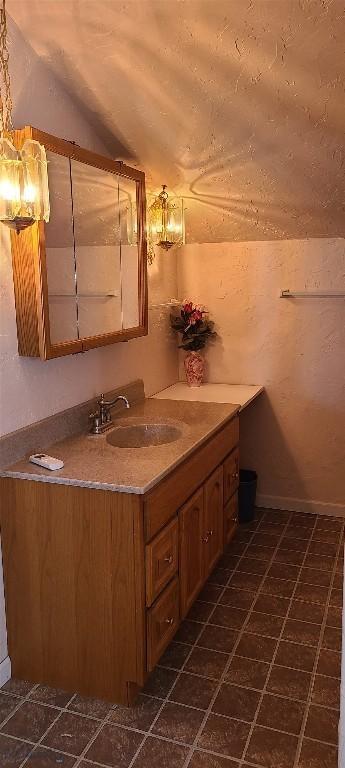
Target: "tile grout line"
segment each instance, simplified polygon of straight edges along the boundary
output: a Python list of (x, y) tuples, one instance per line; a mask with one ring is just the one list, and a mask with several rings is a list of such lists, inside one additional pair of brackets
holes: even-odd
[[(198, 744), (198, 740), (202, 733), (209, 716), (212, 712), (212, 708), (220, 690), (222, 685), (225, 681), (228, 670), (244, 632), (253, 610), (256, 601), (254, 600), (248, 612), (244, 623), (238, 634), (238, 637), (230, 654), (227, 663), (211, 700), (208, 708), (205, 713), (203, 720), (191, 746), (185, 762), (182, 768), (187, 768)], [(285, 531), (291, 518), (291, 513), (290, 513), (278, 539), (275, 548), (272, 548), (272, 556), (267, 562), (267, 567), (257, 587), (256, 596), (257, 597), (266, 577), (269, 568), (273, 561)], [(261, 521), (261, 519), (258, 528), (259, 530)], [(238, 764), (241, 765), (241, 760)], [(227, 585), (223, 588), (225, 589)]]
[(320, 631), (320, 636), (313, 667), (304, 716), (298, 740), (297, 749), (293, 768), (298, 768), (298, 765), (301, 753), (310, 706), (312, 702), (312, 697), (320, 654), (322, 647), (322, 641), (325, 628), (327, 624), (327, 615), (330, 604), (332, 586), (337, 567), (338, 558), (344, 546), (343, 533), (344, 535), (344, 524), (342, 524), (338, 547), (335, 557), (334, 566), (332, 572), (331, 585), (330, 583), (328, 598), (326, 602), (323, 620)]
[(42, 742), (43, 740), (58, 720), (61, 714), (61, 710), (59, 710), (58, 714), (55, 719), (54, 719), (50, 725), (41, 736), (39, 740), (35, 743), (33, 747), (30, 751), (28, 755), (27, 755), (19, 766), (19, 768), (21, 768), (26, 765), (28, 761), (38, 746), (43, 746)]
[[(252, 721), (246, 742), (242, 753), (241, 766), (245, 762), (245, 758), (257, 721), (258, 714), (267, 691), (267, 686), (274, 664), (278, 651), (279, 645), (282, 640), (285, 627), (288, 620), (290, 610), (295, 594), (299, 582), (297, 577), (295, 582), (295, 586), (291, 596), (289, 599), (289, 606), (285, 615), (276, 647), (271, 660), (266, 678), (258, 703), (254, 717)], [(310, 543), (312, 539), (312, 533), (315, 529), (317, 518), (315, 515), (314, 525), (311, 531), (307, 546), (304, 554), (302, 562), (299, 568), (299, 575), (300, 575), (308, 553)]]
[[(318, 517), (319, 516), (315, 515), (314, 525), (310, 527), (309, 538), (303, 540), (308, 543), (303, 557), (302, 563), (298, 567), (293, 564), (298, 570), (298, 575), (295, 581), (295, 587), (293, 593), (290, 598), (288, 598), (290, 605), (285, 617), (284, 620), (281, 632), (282, 635), (287, 619), (288, 621), (288, 616), (291, 605), (297, 586), (300, 582), (299, 581), (299, 577), (304, 566), (306, 558), (309, 552), (309, 545), (316, 539), (313, 539), (313, 534), (316, 529), (316, 526), (318, 521)], [(270, 561), (268, 561), (268, 567), (263, 575), (263, 579), (266, 576), (276, 552), (287, 528), (292, 519), (291, 517), (296, 513), (291, 513), (285, 524), (280, 537), (277, 543), (277, 545), (274, 551), (274, 554)], [(275, 653), (269, 668), (273, 666), (274, 659), (276, 655), (278, 649), (278, 645), (282, 637), (279, 637), (277, 641), (277, 645)], [(329, 597), (330, 595), (332, 586), (332, 582), (334, 577), (332, 572), (331, 580), (328, 589)], [(260, 591), (262, 586), (262, 579), (256, 593), (256, 598)], [(232, 653), (232, 657), (234, 654), (237, 646), (241, 638), (239, 637), (235, 647)], [(242, 763), (245, 758), (245, 751), (247, 747), (247, 743), (241, 759)], [(246, 621), (239, 635), (241, 635), (247, 625), (247, 621)], [(257, 717), (260, 704), (263, 697), (262, 696), (257, 708), (256, 713), (256, 717)], [(250, 610), (248, 614), (248, 618), (253, 611), (254, 605), (252, 605)], [(269, 669), (265, 686), (266, 687), (268, 679), (271, 669)], [(320, 627), (320, 632), (321, 634), (322, 625), (316, 625)], [(339, 529), (339, 536), (341, 536), (341, 529)], [(228, 667), (231, 662), (231, 657), (227, 666)], [(257, 528), (260, 529), (261, 522)], [(246, 553), (242, 553), (244, 554), (240, 557), (244, 557)], [(192, 749), (195, 750), (195, 743)], [(249, 743), (250, 735), (249, 733), (248, 741)], [(323, 610), (326, 611), (326, 606)], [(196, 738), (200, 735), (200, 731), (199, 733)], [(311, 585), (314, 586), (320, 586), (318, 585)], [(331, 555), (329, 559), (332, 559)], [(274, 728), (269, 730), (275, 730)], [(287, 697), (281, 697), (284, 698), (289, 698)], [(290, 551), (295, 551), (294, 549)], [(203, 726), (201, 726), (201, 731)], [(223, 672), (226, 673), (226, 670)], [(305, 702), (301, 702), (305, 704)]]
[[(237, 640), (233, 649), (229, 656), (229, 658), (222, 676), (223, 679), (227, 672), (247, 624), (250, 617), (254, 609), (254, 606), (261, 588), (273, 561), (282, 539), (284, 538), (284, 534), (295, 514), (295, 512), (291, 512), (283, 526), (280, 525), (281, 532), (276, 545), (272, 550), (272, 556), (267, 562), (267, 566), (257, 589), (251, 606), (248, 612), (247, 618), (239, 633)], [(299, 577), (304, 566), (311, 542), (317, 540), (312, 538), (314, 533), (317, 529), (317, 523), (319, 519), (319, 515), (315, 515), (314, 523), (312, 526), (308, 526), (309, 534), (308, 539), (298, 539), (298, 536), (294, 537), (299, 540), (308, 542), (303, 558), (302, 562), (298, 567), (293, 563), (289, 564), (297, 568), (298, 572), (295, 582), (295, 587), (292, 596), (288, 599), (290, 604), (284, 619), (281, 635), (283, 631), (286, 623), (293, 598), (299, 582)], [(201, 733), (209, 715), (223, 680), (221, 679), (214, 696), (210, 704), (205, 717), (192, 746), (184, 764), (184, 768), (187, 768), (188, 765), (197, 745), (196, 741)], [(259, 532), (263, 521), (261, 517), (260, 522), (253, 531), (251, 538), (240, 557), (239, 556), (239, 561), (234, 568), (230, 578), (232, 578), (234, 572), (239, 570), (240, 564), (242, 559), (248, 556), (247, 551), (252, 541), (254, 535)], [(222, 591), (219, 596), (214, 608), (204, 625), (209, 624), (215, 609), (217, 605), (221, 605), (220, 601), (223, 596), (225, 591), (229, 585), (229, 581), (224, 585), (218, 585), (223, 587)], [(273, 662), (276, 655), (281, 637), (279, 637), (277, 641), (277, 647), (271, 663), (270, 663), (266, 681), (265, 688), (267, 683)], [(246, 743), (241, 759), (239, 760), (233, 757), (231, 759), (236, 760), (240, 765), (243, 763), (245, 754), (247, 747)], [(333, 572), (328, 588), (330, 596), (333, 577)], [(259, 701), (255, 716), (257, 716), (261, 701)], [(341, 535), (342, 525), (337, 531), (339, 531), (339, 538)], [(196, 646), (197, 640), (200, 636), (200, 632), (197, 639), (196, 639), (193, 647)], [(320, 634), (322, 629), (322, 625), (315, 625), (320, 627)], [(248, 761), (254, 765), (258, 765), (252, 761)], [(285, 551), (297, 551), (288, 549)], [(316, 584), (311, 586), (321, 586)], [(331, 560), (333, 556), (328, 557)], [(216, 755), (220, 753), (211, 753)], [(277, 525), (275, 522), (272, 526)], [(286, 563), (282, 563), (282, 565), (286, 565)], [(321, 569), (313, 569), (317, 571)], [(282, 696), (280, 698), (288, 698)], [(326, 613), (326, 607), (324, 609)], [(187, 658), (185, 662), (187, 664)], [(252, 559), (257, 559), (253, 557)]]
[[(95, 721), (100, 723), (100, 728), (106, 720), (86, 715), (73, 710), (68, 709), (69, 704), (77, 697), (77, 693), (73, 694), (64, 707), (57, 707), (52, 704), (48, 704), (31, 698), (32, 693), (39, 688), (39, 684), (35, 684), (30, 690), (25, 697), (21, 698), (20, 702), (1, 723), (1, 729), (22, 706), (25, 703), (29, 703), (43, 707), (47, 709), (57, 709), (58, 713), (56, 717), (41, 736), (39, 740), (34, 742), (29, 738), (14, 736), (1, 730), (1, 735), (21, 743), (28, 743), (33, 747), (28, 754), (19, 765), (18, 768), (22, 768), (27, 762), (32, 755), (34, 751), (38, 746), (42, 746), (55, 753), (60, 753), (66, 756), (78, 759), (78, 757), (69, 752), (42, 744), (42, 741), (44, 739), (63, 713), (74, 715), (84, 719)], [(106, 717), (110, 716), (113, 710), (112, 706)], [(10, 691), (6, 695), (11, 696)]]
[[(77, 756), (77, 759), (72, 768), (77, 768), (80, 764), (100, 733), (106, 724), (110, 723), (110, 717), (112, 713), (112, 708), (111, 708), (96, 730), (93, 736), (84, 748), (79, 756)], [(90, 767), (92, 768), (92, 762)]]

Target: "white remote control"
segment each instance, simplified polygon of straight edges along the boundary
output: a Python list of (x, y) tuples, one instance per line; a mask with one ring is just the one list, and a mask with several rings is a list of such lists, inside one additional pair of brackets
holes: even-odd
[(46, 469), (52, 470), (56, 470), (61, 469), (64, 465), (63, 461), (45, 454), (41, 453), (37, 453), (30, 456), (29, 461), (42, 467)]

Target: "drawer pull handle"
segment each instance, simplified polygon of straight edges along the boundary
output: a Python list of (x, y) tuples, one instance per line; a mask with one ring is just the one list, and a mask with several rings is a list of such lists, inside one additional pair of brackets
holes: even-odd
[(173, 563), (173, 556), (171, 555), (164, 557), (164, 562), (170, 565)]
[(165, 618), (165, 623), (169, 625), (172, 625), (174, 622), (174, 618), (167, 618), (166, 620)]
[(214, 531), (212, 529), (207, 532), (207, 536), (210, 538), (211, 537), (214, 535)]
[(206, 543), (204, 544), (208, 543), (209, 539), (209, 537), (207, 536), (203, 537), (202, 538), (202, 543)]

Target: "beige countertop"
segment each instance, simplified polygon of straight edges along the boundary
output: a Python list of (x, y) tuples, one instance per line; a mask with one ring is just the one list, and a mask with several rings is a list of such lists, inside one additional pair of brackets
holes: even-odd
[(193, 388), (189, 387), (187, 383), (180, 381), (152, 396), (157, 399), (167, 399), (206, 402), (223, 403), (239, 403), (241, 412), (264, 391), (264, 387), (260, 385), (226, 384), (227, 383), (204, 383), (199, 387)]
[[(50, 446), (45, 452), (64, 461), (64, 468), (53, 472), (34, 465), (25, 458), (1, 472), (2, 476), (30, 480), (95, 488), (128, 493), (143, 494), (152, 488), (200, 445), (208, 439), (239, 411), (239, 405), (219, 403), (190, 402), (170, 400), (146, 399), (114, 419), (114, 427), (142, 423), (166, 423), (179, 426), (181, 430), (181, 437), (173, 442), (157, 446), (134, 448), (120, 448), (109, 445), (106, 438), (110, 433), (100, 436), (87, 434), (69, 438)], [(35, 452), (41, 451), (39, 444)]]

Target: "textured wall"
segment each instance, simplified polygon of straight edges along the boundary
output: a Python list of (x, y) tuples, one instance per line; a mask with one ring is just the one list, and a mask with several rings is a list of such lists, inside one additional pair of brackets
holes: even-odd
[[(212, 242), (344, 236), (344, 202), (345, 198), (344, 143), (345, 9), (342, 0), (172, 0), (131, 0), (127, 2), (96, 0), (8, 0), (8, 13), (45, 63), (49, 64), (112, 153), (115, 146), (118, 157), (134, 157), (150, 172), (153, 186), (166, 182), (183, 192), (187, 199), (187, 242)], [(22, 71), (21, 99), (33, 86), (34, 72)]]
[[(0, 224), (0, 434), (5, 434), (98, 394), (103, 391), (138, 377), (144, 378), (147, 393), (152, 393), (174, 382), (177, 376), (177, 359), (176, 346), (170, 332), (167, 309), (159, 305), (176, 293), (176, 265), (173, 255), (160, 257), (149, 270), (150, 329), (148, 337), (91, 351), (86, 353), (47, 362), (18, 356), (9, 234), (9, 230)], [(30, 123), (63, 137), (72, 138), (82, 145), (102, 151), (103, 145), (92, 126), (71, 101), (61, 85), (15, 30), (14, 44), (16, 55), (12, 60), (12, 79), (16, 105), (16, 125)], [(27, 87), (23, 87), (23, 72), (28, 76)]]
[(216, 322), (219, 338), (207, 352), (209, 381), (218, 382), (264, 384), (267, 393), (242, 416), (242, 463), (257, 469), (259, 476), (259, 490), (262, 495), (288, 499), (312, 500), (328, 505), (335, 504), (342, 505), (345, 514), (345, 350), (345, 300), (287, 300), (278, 298), (280, 290), (328, 289), (339, 290), (344, 286), (345, 270), (345, 241), (341, 239), (319, 240), (188, 245), (181, 250), (178, 261), (179, 294), (205, 303)]

